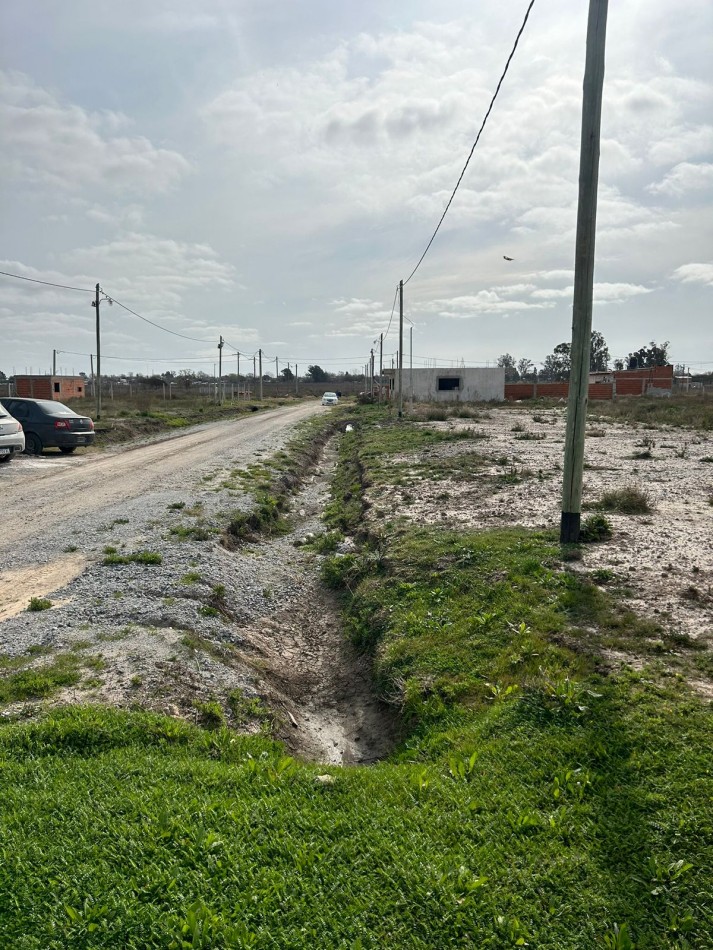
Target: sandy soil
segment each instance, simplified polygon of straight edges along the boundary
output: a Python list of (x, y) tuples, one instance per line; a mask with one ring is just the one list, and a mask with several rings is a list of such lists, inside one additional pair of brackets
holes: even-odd
[[(578, 570), (608, 569), (626, 581), (626, 605), (696, 639), (713, 642), (713, 464), (701, 460), (713, 456), (713, 438), (710, 434), (669, 427), (635, 428), (600, 417), (589, 425), (585, 456), (584, 504), (597, 501), (605, 491), (635, 484), (648, 494), (653, 510), (650, 514), (635, 516), (607, 513), (615, 532), (611, 542), (584, 546), (584, 559), (573, 566)], [(371, 517), (378, 519), (398, 513), (410, 521), (461, 527), (491, 528), (510, 525), (559, 529), (565, 421), (564, 409), (534, 410), (515, 408), (486, 412), (476, 419), (428, 424), (440, 429), (471, 429), (479, 438), (429, 447), (420, 454), (393, 459), (406, 468), (400, 484), (372, 492)], [(462, 456), (473, 461), (468, 477), (434, 477), (440, 461)], [(710, 693), (710, 684), (702, 680), (693, 684), (703, 692)], [(648, 449), (652, 458), (632, 458)]]

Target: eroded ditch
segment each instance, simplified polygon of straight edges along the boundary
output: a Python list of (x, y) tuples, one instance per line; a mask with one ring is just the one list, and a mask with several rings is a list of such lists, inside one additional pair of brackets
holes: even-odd
[[(83, 573), (53, 576), (51, 563), (40, 569), (42, 593), (51, 595), (54, 609), (35, 615), (19, 613), (2, 626), (3, 647), (36, 670), (58, 658), (72, 657), (81, 673), (76, 682), (42, 699), (31, 697), (6, 705), (3, 717), (31, 716), (52, 705), (100, 702), (124, 708), (145, 708), (202, 723), (207, 709), (218, 707), (227, 724), (247, 732), (269, 727), (296, 756), (330, 764), (374, 762), (388, 754), (395, 741), (398, 720), (393, 708), (382, 702), (373, 685), (369, 658), (359, 654), (344, 632), (337, 598), (318, 579), (322, 556), (297, 544), (308, 533), (319, 533), (337, 452), (329, 442), (299, 491), (290, 497), (290, 532), (227, 550), (213, 533), (202, 541), (170, 533), (176, 526), (197, 524), (196, 511), (205, 530), (217, 529), (222, 511), (236, 501), (215, 476), (182, 495), (181, 507), (163, 497), (154, 507), (167, 511), (163, 519), (139, 520), (134, 509), (111, 511), (107, 529), (82, 556)], [(157, 566), (129, 565), (109, 568), (102, 563), (107, 541), (121, 551), (141, 547), (161, 552), (163, 562)], [(37, 591), (28, 587), (22, 599)]]

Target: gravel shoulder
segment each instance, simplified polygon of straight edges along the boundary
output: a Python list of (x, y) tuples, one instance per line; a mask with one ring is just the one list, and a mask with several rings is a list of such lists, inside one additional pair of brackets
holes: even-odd
[[(55, 661), (75, 663), (78, 680), (43, 699), (21, 698), (2, 709), (4, 718), (33, 716), (50, 704), (99, 702), (127, 708), (139, 706), (200, 722), (217, 713), (233, 726), (249, 732), (268, 729), (285, 740), (294, 753), (328, 763), (368, 762), (385, 755), (393, 740), (394, 719), (374, 693), (367, 661), (353, 650), (341, 627), (338, 605), (318, 581), (320, 557), (294, 544), (310, 531), (319, 531), (334, 456), (330, 450), (293, 502), (290, 533), (231, 551), (220, 543), (230, 513), (253, 507), (237, 473), (282, 449), (300, 421), (325, 410), (316, 404), (303, 405), (233, 421), (210, 424), (170, 439), (111, 451), (97, 457), (20, 459), (3, 472), (3, 494), (9, 514), (0, 548), (4, 569), (0, 574), (0, 660), (12, 669), (45, 670)], [(123, 557), (147, 552), (161, 562), (106, 564), (107, 550)], [(49, 597), (53, 608), (32, 613), (26, 610), (30, 597)]]

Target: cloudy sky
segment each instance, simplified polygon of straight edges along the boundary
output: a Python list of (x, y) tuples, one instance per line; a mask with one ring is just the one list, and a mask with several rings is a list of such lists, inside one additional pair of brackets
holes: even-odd
[[(119, 0), (24, 0), (0, 8), (1, 271), (82, 288), (96, 285), (170, 334), (117, 307), (101, 306), (103, 370), (121, 373), (190, 368), (212, 372), (221, 333), (231, 367), (235, 348), (304, 367), (315, 362), (334, 370), (364, 366), (374, 339), (388, 327), (396, 284), (413, 270), (455, 185), (527, 7), (527, 0), (359, 0)], [(570, 335), (580, 122), (587, 0), (537, 0), (490, 120), (444, 225), (406, 293), (405, 314), (413, 324), (414, 362), (459, 360), (481, 365), (506, 352), (538, 362)], [(713, 5), (707, 0), (615, 0), (609, 11), (602, 133), (594, 320), (616, 358), (652, 340), (670, 340), (672, 360), (713, 369)], [(91, 296), (0, 276), (0, 370), (48, 370), (56, 348), (60, 368), (86, 370), (95, 345)], [(383, 349), (388, 362), (398, 342), (393, 322)]]

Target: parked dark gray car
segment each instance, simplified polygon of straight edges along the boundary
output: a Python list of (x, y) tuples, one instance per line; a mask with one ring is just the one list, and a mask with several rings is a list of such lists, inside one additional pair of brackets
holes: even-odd
[(58, 447), (61, 452), (68, 454), (74, 452), (77, 447), (91, 445), (95, 438), (93, 419), (78, 414), (63, 404), (50, 400), (35, 399), (16, 397), (2, 397), (0, 403), (11, 415), (21, 423), (25, 437), (25, 452), (32, 454), (40, 454), (46, 447)]

